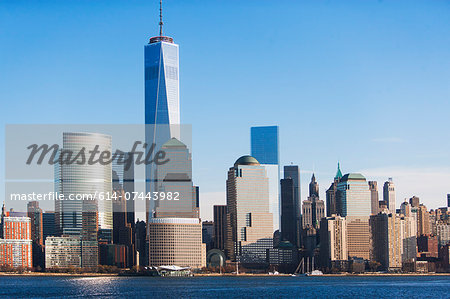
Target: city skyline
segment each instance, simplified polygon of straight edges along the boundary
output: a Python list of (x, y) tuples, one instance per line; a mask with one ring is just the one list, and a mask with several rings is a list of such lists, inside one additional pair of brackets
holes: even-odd
[[(194, 5), (167, 2), (165, 12), (167, 35), (175, 37), (180, 45), (181, 69), (180, 73), (182, 122), (193, 123), (193, 178), (200, 187), (201, 215), (203, 219), (212, 219), (212, 204), (225, 204), (225, 180), (227, 168), (237, 157), (249, 153), (248, 131), (251, 126), (276, 125), (280, 128), (280, 166), (289, 165), (291, 161), (302, 169), (301, 184), (302, 198), (306, 200), (308, 179), (313, 169), (320, 187), (319, 197), (325, 198), (325, 190), (333, 180), (336, 162), (341, 162), (344, 173), (361, 172), (370, 181), (377, 180), (380, 187), (391, 176), (396, 185), (396, 209), (405, 198), (416, 195), (430, 208), (444, 206), (450, 177), (448, 146), (448, 119), (443, 112), (448, 110), (448, 88), (445, 83), (449, 71), (447, 54), (443, 50), (450, 39), (441, 33), (448, 5), (417, 3), (406, 7), (393, 3), (356, 4), (352, 7), (335, 5), (291, 4), (291, 10), (264, 1), (260, 6), (244, 4), (239, 12), (232, 11), (232, 4), (210, 4), (195, 10), (211, 28), (203, 28), (194, 20), (184, 29), (185, 13), (194, 11)], [(114, 4), (107, 7), (101, 3), (86, 10), (82, 24), (75, 18), (47, 18), (50, 13), (58, 12), (63, 15), (84, 9), (83, 4), (58, 6), (48, 3), (43, 8), (6, 4), (11, 11), (17, 8), (23, 9), (18, 16), (22, 24), (2, 13), (2, 28), (15, 28), (21, 34), (5, 29), (7, 34), (0, 37), (2, 56), (9, 58), (1, 63), (6, 71), (1, 76), (0, 85), (4, 106), (0, 115), (4, 123), (79, 123), (85, 122), (108, 123), (122, 119), (130, 123), (143, 123), (143, 63), (142, 47), (150, 36), (157, 35), (157, 16), (154, 2), (141, 7), (127, 6), (128, 10), (122, 11)], [(263, 19), (281, 10), (285, 15), (281, 25), (271, 28), (278, 20), (269, 18), (267, 33), (260, 35), (261, 29), (251, 26), (241, 27), (243, 37), (231, 34), (246, 17), (246, 24)], [(259, 65), (281, 51), (274, 45), (279, 38), (291, 41), (289, 46), (282, 46), (282, 50), (299, 58), (269, 63), (263, 68)], [(407, 35), (407, 26), (396, 20), (392, 14), (401, 12), (403, 18), (411, 22), (418, 19), (427, 21), (428, 29), (418, 25), (414, 35)], [(335, 130), (355, 123), (360, 124), (344, 137)], [(132, 20), (122, 30), (116, 26), (114, 16)], [(362, 29), (351, 28), (344, 16), (353, 16)], [(264, 87), (270, 82), (283, 87), (275, 94)], [(235, 17), (237, 22), (224, 30), (221, 25), (227, 21), (227, 17)], [(229, 45), (229, 36), (237, 37), (240, 51)], [(324, 18), (324, 25), (318, 25), (314, 18), (320, 10)], [(238, 73), (228, 65), (232, 60), (234, 65), (246, 66)], [(269, 102), (275, 98), (285, 99), (284, 105), (274, 105)], [(223, 17), (205, 13), (223, 8)], [(230, 115), (238, 121), (223, 127)], [(297, 13), (303, 17), (299, 24), (293, 21)], [(208, 42), (199, 47), (196, 41), (207, 38)], [(72, 108), (72, 115), (63, 114), (67, 106)], [(35, 15), (27, 16), (28, 9), (34, 9)], [(98, 22), (105, 22), (99, 35)], [(337, 29), (326, 26), (337, 21)], [(222, 85), (234, 86), (227, 92)], [(214, 155), (215, 165), (207, 163)], [(371, 27), (368, 21), (374, 21), (378, 26)], [(0, 154), (4, 156), (4, 144), (1, 145)], [(108, 63), (115, 58), (114, 69)], [(27, 89), (19, 82), (29, 82)], [(249, 77), (245, 85), (239, 81)], [(205, 105), (211, 98), (214, 105)], [(94, 32), (86, 35), (87, 27)], [(327, 107), (315, 112), (316, 107)], [(336, 71), (342, 68), (344, 75)]]

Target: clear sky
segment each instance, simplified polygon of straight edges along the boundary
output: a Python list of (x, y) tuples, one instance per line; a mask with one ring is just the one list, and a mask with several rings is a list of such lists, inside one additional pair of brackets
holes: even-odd
[[(256, 125), (280, 125), (281, 164), (293, 162), (302, 168), (302, 199), (306, 197), (306, 186), (314, 169), (323, 200), (340, 160), (343, 172), (359, 172), (380, 185), (389, 177), (393, 177), (397, 190), (397, 207), (404, 198), (416, 195), (430, 208), (444, 206), (450, 189), (450, 1), (211, 1), (165, 0), (164, 5), (164, 32), (180, 45), (180, 73), (181, 121), (193, 127), (194, 182), (200, 186), (203, 218), (211, 218), (211, 204), (224, 204), (226, 172), (238, 157), (250, 152), (250, 127)], [(0, 125), (15, 123), (144, 123), (143, 47), (150, 37), (158, 34), (158, 1), (1, 1), (0, 6)], [(4, 157), (4, 130), (0, 134), (0, 155)], [(4, 169), (3, 157), (0, 166)]]

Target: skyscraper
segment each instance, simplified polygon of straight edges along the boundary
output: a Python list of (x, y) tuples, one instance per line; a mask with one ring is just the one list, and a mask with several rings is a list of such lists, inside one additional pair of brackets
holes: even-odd
[(294, 196), (294, 184), (292, 178), (286, 178), (280, 180), (281, 186), (281, 241), (288, 241), (293, 245), (297, 246), (297, 220), (295, 207)]
[(82, 223), (83, 203), (86, 201), (94, 201), (87, 206), (94, 207), (98, 213), (98, 220), (99, 238), (110, 242), (112, 238), (113, 221), (112, 216), (112, 202), (108, 200), (99, 200), (95, 196), (101, 194), (105, 196), (112, 193), (112, 174), (111, 163), (96, 163), (90, 164), (86, 162), (81, 163), (82, 157), (78, 158), (79, 163), (65, 163), (67, 157), (65, 153), (74, 153), (94, 151), (102, 152), (106, 151), (111, 153), (111, 136), (97, 133), (63, 133), (63, 147), (59, 154), (59, 163), (55, 163), (55, 190), (59, 193), (64, 194), (64, 198), (74, 198), (79, 197), (83, 200), (55, 200), (55, 221), (57, 229), (59, 235), (81, 235)]
[(450, 208), (450, 194), (447, 194), (447, 207)]
[[(179, 49), (178, 45), (174, 43), (171, 37), (163, 36), (162, 10), (160, 7), (160, 27), (159, 36), (150, 38), (149, 44), (144, 47), (145, 87), (145, 138), (148, 145), (147, 150), (155, 143), (155, 150), (159, 150), (161, 146), (173, 137), (180, 138), (179, 134), (180, 114), (179, 77)], [(153, 192), (156, 167), (153, 163), (146, 165), (146, 192)], [(146, 201), (147, 217), (147, 225), (149, 218), (153, 217), (154, 205), (153, 201)]]
[(392, 178), (390, 178), (384, 183), (383, 190), (383, 199), (386, 203), (390, 212), (394, 214), (395, 214), (396, 210), (395, 195), (395, 186)]
[(269, 209), (273, 216), (273, 220), (274, 230), (278, 230), (280, 227), (280, 215), (279, 174), (280, 170), (279, 163), (279, 126), (261, 126), (259, 127), (251, 127), (251, 154), (255, 159), (259, 161), (260, 165), (265, 167), (268, 179), (269, 179)]
[[(158, 167), (155, 173), (155, 185), (154, 190), (166, 195), (166, 199), (156, 200), (155, 211), (155, 217), (160, 218), (199, 218), (199, 210), (197, 207), (197, 189), (193, 186), (192, 177), (192, 162), (191, 155), (187, 146), (175, 138), (172, 138), (161, 147), (164, 151), (169, 162)], [(168, 197), (172, 194), (172, 200)]]
[(376, 181), (369, 181), (368, 183), (371, 196), (371, 214), (374, 215), (378, 214), (379, 206), (379, 197), (377, 183)]
[(39, 202), (37, 201), (32, 201), (27, 203), (27, 209), (28, 217), (30, 218), (31, 222), (31, 238), (34, 243), (41, 245), (43, 245), (43, 216), (42, 209), (39, 208)]
[(315, 175), (313, 173), (309, 187), (309, 196), (307, 200), (303, 201), (303, 205), (302, 209), (303, 215), (302, 219), (303, 221), (303, 228), (312, 227), (316, 228), (316, 229), (320, 227), (320, 221), (325, 215), (325, 207), (323, 201), (319, 199), (319, 186), (315, 179)]
[(214, 205), (213, 209), (214, 219), (214, 248), (224, 251), (225, 249), (225, 244), (227, 224), (227, 206), (225, 205)]
[(337, 188), (338, 192), (337, 201), (338, 211), (337, 211), (340, 216), (362, 216), (366, 217), (370, 216), (371, 212), (371, 200), (369, 188), (368, 184), (364, 176), (358, 173), (351, 173), (343, 176), (338, 184)]
[[(288, 224), (292, 225), (295, 233), (295, 237), (296, 243), (293, 243), (294, 246), (300, 247), (301, 231), (301, 225), (302, 227), (301, 218), (301, 208), (300, 175), (300, 171), (298, 165), (289, 165), (284, 167), (284, 179), (291, 179), (293, 184), (293, 199), (292, 197), (293, 203), (293, 210), (295, 219), (295, 223)], [(288, 201), (291, 199), (287, 199)]]
[(47, 237), (56, 235), (55, 224), (55, 213), (52, 211), (47, 211), (43, 213), (43, 236), (44, 244)]
[(346, 219), (337, 215), (332, 217), (321, 218), (320, 233), (320, 264), (325, 267), (329, 267), (331, 268), (336, 261), (345, 261), (348, 259), (347, 236), (347, 226)]
[(337, 214), (346, 218), (347, 223), (348, 241), (348, 252), (350, 258), (356, 257), (365, 259), (369, 259), (370, 243), (369, 218), (371, 211), (371, 197), (368, 184), (364, 176), (358, 173), (351, 173), (343, 176), (337, 186), (337, 194), (336, 198)]
[(338, 162), (338, 168), (333, 182), (329, 188), (326, 192), (326, 201), (327, 217), (331, 217), (333, 215), (337, 214), (336, 198), (337, 192), (337, 186), (340, 181), (342, 177), (342, 173), (340, 169), (340, 165)]
[(402, 263), (403, 246), (404, 236), (405, 233), (402, 228), (404, 225), (404, 218), (400, 217), (395, 214), (378, 213), (380, 214), (370, 216), (370, 224), (372, 245), (371, 254), (371, 259), (380, 263), (384, 270), (401, 269)]
[(260, 264), (266, 262), (266, 249), (273, 248), (273, 234), (272, 215), (269, 211), (269, 191), (268, 180), (265, 170), (253, 156), (242, 156), (235, 162), (234, 166), (229, 169), (227, 183), (227, 206), (229, 222), (228, 224), (229, 228), (226, 244), (227, 251), (231, 260), (238, 261), (248, 264)]

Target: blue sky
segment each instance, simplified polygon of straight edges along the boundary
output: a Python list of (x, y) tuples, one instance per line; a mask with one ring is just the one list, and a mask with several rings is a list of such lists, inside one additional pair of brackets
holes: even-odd
[[(225, 183), (227, 170), (239, 156), (250, 153), (250, 127), (254, 125), (280, 125), (281, 164), (292, 162), (301, 166), (303, 192), (313, 169), (320, 184), (321, 198), (335, 173), (337, 161), (341, 162), (343, 172), (362, 172), (368, 179), (377, 180), (380, 186), (388, 177), (393, 177), (397, 187), (397, 203), (416, 194), (430, 209), (445, 205), (446, 194), (450, 192), (450, 17), (450, 1), (170, 1), (164, 1), (164, 31), (180, 45), (181, 120), (193, 127), (194, 181), (200, 186), (203, 218), (210, 218), (212, 203), (225, 203)], [(158, 1), (0, 1), (0, 125), (15, 123), (144, 123), (143, 47), (150, 37), (158, 34)], [(4, 158), (4, 133), (2, 129), (0, 152)]]

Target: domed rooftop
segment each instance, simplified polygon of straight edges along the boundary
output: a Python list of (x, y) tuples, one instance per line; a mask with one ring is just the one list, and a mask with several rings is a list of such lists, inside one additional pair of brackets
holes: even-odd
[(253, 157), (249, 155), (245, 155), (236, 160), (234, 166), (241, 165), (260, 165), (260, 163)]

